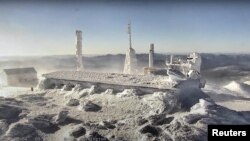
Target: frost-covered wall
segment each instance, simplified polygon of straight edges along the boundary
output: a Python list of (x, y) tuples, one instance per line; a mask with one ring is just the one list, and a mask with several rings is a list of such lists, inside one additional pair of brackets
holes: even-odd
[(141, 87), (130, 85), (114, 84), (102, 83), (98, 82), (80, 81), (70, 80), (56, 79), (50, 78), (46, 78), (40, 82), (39, 87), (41, 89), (50, 89), (61, 88), (66, 86), (68, 89), (72, 89), (76, 86), (79, 85), (80, 87), (80, 89), (84, 89), (89, 88), (94, 86), (95, 88), (95, 90), (102, 92), (106, 91), (107, 89), (111, 89), (116, 92), (121, 92), (125, 90), (126, 89), (134, 89), (136, 90), (138, 94), (147, 94), (160, 91), (174, 91), (171, 89), (165, 89), (149, 87), (144, 86), (146, 87), (141, 86)]
[(5, 79), (1, 80), (3, 81), (2, 83), (6, 85), (13, 86), (36, 86), (38, 84), (38, 80), (37, 75), (36, 73), (28, 73), (26, 74), (19, 74), (7, 75), (6, 74)]

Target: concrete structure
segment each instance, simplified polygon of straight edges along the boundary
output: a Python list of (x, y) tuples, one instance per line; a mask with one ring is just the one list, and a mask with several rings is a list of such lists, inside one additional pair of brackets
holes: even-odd
[(0, 76), (1, 84), (1, 85), (6, 86), (23, 86), (28, 87), (32, 86), (36, 86), (38, 83), (37, 73), (35, 69), (33, 68), (16, 68), (12, 69), (4, 69)]
[(78, 30), (76, 30), (76, 51), (77, 65), (77, 71), (83, 71), (83, 67), (82, 54), (82, 31)]
[(126, 53), (124, 67), (124, 69), (123, 73), (126, 74), (136, 74), (137, 72), (137, 60), (135, 51), (132, 47), (131, 31), (131, 25), (129, 22), (128, 27), (129, 43), (129, 48)]
[(149, 68), (154, 68), (154, 44), (150, 44), (149, 57)]
[(128, 74), (106, 73), (91, 72), (81, 71), (83, 72), (77, 71), (58, 71), (53, 73), (45, 74), (42, 76), (46, 78), (41, 83), (39, 87), (42, 89), (46, 89), (61, 88), (66, 85), (71, 88), (75, 87), (77, 85), (81, 85), (82, 90), (83, 89), (92, 87), (90, 86), (94, 86), (98, 87), (98, 90), (103, 92), (108, 89), (111, 89), (115, 91), (121, 92), (126, 89), (137, 89), (142, 92), (146, 93), (150, 93), (158, 91), (167, 91), (171, 89), (172, 89), (172, 85), (165, 81), (166, 80), (161, 77), (163, 76), (147, 75), (134, 75)]
[(148, 61), (149, 66), (142, 69), (144, 70), (143, 72), (145, 75), (149, 74), (154, 75), (161, 75), (163, 76), (167, 74), (166, 71), (168, 71), (164, 68), (158, 68), (154, 66), (154, 44), (152, 44), (154, 43), (150, 44), (150, 48), (149, 52), (148, 56), (149, 54), (149, 63)]

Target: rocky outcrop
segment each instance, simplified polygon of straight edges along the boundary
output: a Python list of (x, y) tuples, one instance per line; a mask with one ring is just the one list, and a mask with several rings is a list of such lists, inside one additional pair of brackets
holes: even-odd
[(62, 124), (64, 122), (66, 122), (64, 121), (68, 118), (68, 114), (69, 112), (65, 110), (61, 110), (63, 111), (60, 111), (56, 117), (55, 122), (55, 123), (60, 124)]
[[(91, 140), (89, 141), (96, 140), (107, 141), (109, 140), (105, 137), (99, 134), (98, 132), (94, 131), (89, 131), (86, 135), (87, 140)], [(80, 140), (83, 141), (85, 140)]]
[(0, 119), (9, 119), (7, 120), (17, 118), (22, 111), (23, 110), (19, 107), (10, 105), (3, 104), (0, 104)]
[(53, 116), (55, 115), (37, 115), (39, 116), (29, 118), (28, 121), (31, 124), (37, 129), (41, 130), (42, 132), (49, 133), (53, 133), (59, 129), (55, 123), (53, 121)]
[(69, 132), (70, 136), (74, 136), (72, 137), (77, 138), (86, 134), (86, 129), (82, 126), (77, 126), (75, 127)]
[(142, 127), (139, 129), (140, 134), (141, 133), (142, 134), (151, 134), (153, 136), (159, 136), (161, 132), (161, 129), (157, 127), (150, 125), (146, 125)]
[(81, 108), (85, 111), (88, 112), (96, 112), (102, 109), (102, 107), (98, 105), (93, 103), (94, 102), (89, 101), (85, 103), (84, 102)]
[(4, 134), (8, 129), (8, 125), (9, 126), (5, 120), (0, 120), (0, 136)]
[(78, 106), (80, 104), (78, 99), (71, 99), (67, 101), (66, 105), (69, 106)]
[(11, 139), (12, 140), (25, 140), (29, 141), (36, 140), (41, 141), (42, 139), (38, 134), (35, 128), (32, 126), (28, 124), (24, 123), (17, 123), (12, 125), (11, 125), (9, 129), (6, 134), (6, 137)]

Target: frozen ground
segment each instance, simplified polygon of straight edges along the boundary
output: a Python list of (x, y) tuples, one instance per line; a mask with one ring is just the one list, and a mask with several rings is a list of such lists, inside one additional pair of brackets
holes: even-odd
[[(208, 95), (212, 96), (217, 94), (207, 88), (204, 93), (198, 89), (187, 89), (164, 92), (158, 92), (138, 96), (135, 89), (127, 89), (119, 93), (114, 93), (111, 88), (102, 93), (97, 93), (95, 86), (88, 89), (81, 89), (78, 85), (71, 90), (61, 89), (55, 89), (43, 91), (38, 91), (30, 92), (30, 90), (26, 90), (28, 94), (19, 95), (14, 98), (0, 98), (0, 140), (36, 140), (56, 141), (67, 140), (81, 140), (85, 141), (93, 139), (112, 140), (131, 140), (150, 141), (155, 140), (200, 141), (207, 140), (206, 124), (249, 124), (250, 113), (231, 110), (227, 108), (217, 105)], [(249, 108), (248, 103), (244, 106)], [(13, 92), (17, 94), (21, 91)], [(221, 90), (223, 93), (228, 91)], [(8, 97), (12, 97), (10, 94)]]

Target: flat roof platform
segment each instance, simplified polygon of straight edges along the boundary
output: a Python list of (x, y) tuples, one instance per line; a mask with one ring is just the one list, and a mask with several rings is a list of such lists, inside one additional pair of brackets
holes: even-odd
[(142, 87), (160, 89), (170, 89), (172, 88), (171, 84), (167, 81), (168, 76), (154, 75), (134, 75), (128, 74), (108, 73), (90, 72), (80, 71), (58, 71), (50, 73), (41, 75), (44, 77), (51, 80), (59, 80), (75, 82), (81, 83), (85, 83), (102, 84), (115, 86), (113, 85), (123, 86), (127, 87), (125, 86), (138, 87)]

